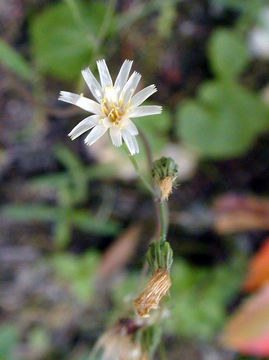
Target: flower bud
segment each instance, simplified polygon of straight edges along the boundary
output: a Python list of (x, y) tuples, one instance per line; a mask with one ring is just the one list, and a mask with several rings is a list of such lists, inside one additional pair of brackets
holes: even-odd
[(150, 245), (146, 255), (146, 258), (149, 265), (149, 267), (152, 273), (153, 273), (158, 269), (166, 269), (169, 273), (173, 260), (173, 251), (169, 243), (170, 242), (165, 241), (165, 242), (159, 240), (159, 241), (154, 242)]
[(152, 309), (157, 309), (160, 301), (167, 293), (171, 285), (170, 275), (166, 269), (157, 269), (149, 281), (146, 287), (143, 291), (134, 301), (134, 306), (136, 311), (140, 317), (149, 317), (149, 311)]
[(152, 175), (156, 182), (159, 186), (161, 193), (161, 200), (163, 201), (168, 199), (172, 191), (173, 183), (175, 180), (177, 176), (178, 169), (178, 165), (176, 164), (172, 158), (170, 158), (162, 157), (161, 159), (157, 160), (153, 163), (152, 174)]

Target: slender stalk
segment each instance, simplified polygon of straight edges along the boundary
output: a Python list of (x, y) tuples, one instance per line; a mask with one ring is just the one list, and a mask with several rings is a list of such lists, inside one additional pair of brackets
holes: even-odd
[[(147, 138), (141, 129), (140, 127), (139, 130), (139, 134), (144, 147), (147, 160), (149, 174), (151, 175), (152, 170), (153, 166), (153, 157), (150, 144)], [(157, 198), (156, 197), (156, 193), (154, 197), (153, 196), (155, 214), (156, 216), (157, 234), (160, 234), (161, 228), (160, 218), (159, 207), (158, 203), (159, 199)], [(152, 175), (151, 177), (150, 175), (151, 183), (153, 188), (155, 187), (155, 184)]]
[(167, 231), (167, 221), (166, 214), (165, 203), (164, 201), (160, 201), (159, 204), (160, 223), (160, 239), (163, 243), (164, 242), (166, 241)]
[(161, 339), (159, 346), (159, 351), (160, 359), (162, 360), (166, 360), (166, 356), (165, 347), (163, 342)]
[(141, 180), (149, 191), (154, 197), (155, 199), (156, 194), (154, 189), (153, 189), (151, 185), (141, 172), (137, 163), (134, 157), (130, 154), (128, 149), (125, 143), (123, 144), (123, 148), (127, 154), (130, 160), (134, 167), (137, 174), (140, 178)]

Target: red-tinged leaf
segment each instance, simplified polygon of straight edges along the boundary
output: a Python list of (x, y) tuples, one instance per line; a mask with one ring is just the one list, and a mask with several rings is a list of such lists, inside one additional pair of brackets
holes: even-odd
[(269, 237), (267, 237), (263, 245), (258, 252), (253, 258), (250, 263), (248, 271), (243, 287), (245, 291), (252, 291), (258, 288), (266, 282), (269, 281)]
[(98, 271), (98, 276), (99, 280), (104, 280), (108, 278), (112, 275), (118, 270), (124, 266), (132, 255), (139, 239), (139, 235), (141, 231), (141, 224), (134, 224), (118, 237), (106, 251), (103, 256)]
[(220, 338), (221, 343), (225, 348), (249, 355), (265, 357), (269, 356), (269, 284), (267, 284), (257, 293), (246, 300), (232, 316), (229, 321)]
[(269, 230), (269, 200), (260, 198), (253, 196), (233, 194), (227, 194), (218, 198), (214, 203), (212, 209), (214, 213), (214, 227), (217, 232), (221, 234), (232, 233), (244, 231), (259, 230)]

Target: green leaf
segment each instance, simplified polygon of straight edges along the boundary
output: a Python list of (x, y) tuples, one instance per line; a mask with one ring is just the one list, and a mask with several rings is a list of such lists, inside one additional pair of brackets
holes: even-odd
[(71, 220), (75, 226), (81, 230), (95, 234), (104, 236), (107, 235), (113, 235), (117, 234), (119, 230), (119, 226), (117, 223), (110, 221), (105, 221), (107, 222), (100, 221), (90, 213), (86, 210), (76, 210), (72, 212), (71, 216)]
[(53, 222), (57, 220), (62, 218), (63, 214), (61, 210), (54, 207), (43, 205), (7, 205), (2, 208), (1, 211), (3, 215), (17, 221), (35, 221), (48, 222), (52, 221)]
[(266, 106), (257, 95), (244, 89), (240, 86), (233, 83), (209, 82), (202, 85), (199, 90), (197, 101), (187, 101), (180, 106), (178, 110), (178, 133), (182, 138), (187, 143), (198, 149), (202, 155), (214, 158), (222, 158), (235, 156), (239, 156), (248, 150), (258, 135), (267, 129), (268, 125), (268, 110)]
[(28, 343), (31, 348), (36, 352), (40, 352), (45, 351), (49, 348), (50, 344), (50, 334), (49, 334), (47, 329), (40, 327), (34, 327), (30, 332), (27, 337), (28, 337)]
[(81, 255), (75, 255), (68, 253), (63, 253), (58, 255), (54, 255), (51, 259), (51, 263), (55, 271), (58, 278), (62, 281), (69, 285), (72, 292), (78, 299), (86, 303), (91, 299), (93, 295), (95, 275), (99, 262), (99, 256), (97, 252), (93, 251), (89, 251)]
[(183, 337), (190, 338), (196, 338), (206, 340), (211, 340), (224, 324), (226, 316), (226, 308), (227, 304), (239, 289), (244, 273), (245, 261), (236, 253), (233, 260), (229, 263), (211, 268), (201, 268), (192, 266), (181, 260), (174, 261), (171, 274), (172, 281), (170, 305), (171, 311), (171, 317), (167, 320), (168, 330)]
[(225, 78), (232, 78), (237, 76), (245, 67), (249, 61), (249, 57), (246, 45), (243, 39), (236, 33), (232, 31), (226, 30), (216, 30), (211, 37), (208, 46), (208, 52), (210, 61), (212, 68), (216, 75)]
[[(67, 185), (70, 181), (70, 172), (59, 172), (59, 173), (37, 176), (27, 182), (28, 185), (32, 185), (37, 187), (53, 189), (53, 188), (58, 189), (62, 187)], [(88, 181), (99, 179), (109, 179), (114, 178), (117, 172), (115, 166), (109, 165), (91, 165), (84, 168), (85, 175)]]
[(71, 225), (69, 221), (64, 221), (64, 220), (55, 224), (54, 229), (54, 234), (55, 246), (58, 250), (60, 249), (64, 249), (67, 245), (70, 242), (72, 233), (72, 229)]
[(31, 67), (24, 58), (9, 45), (4, 41), (0, 38), (0, 62), (10, 70), (20, 77), (26, 80), (31, 81), (33, 80), (35, 75), (34, 72)]
[[(30, 34), (32, 49), (37, 65), (43, 73), (47, 73), (64, 80), (72, 80), (77, 78), (81, 69), (87, 65), (93, 53), (94, 45), (104, 18), (108, 4), (104, 4), (100, 2), (88, 2), (82, 3), (76, 0), (76, 3), (79, 8), (82, 18), (82, 23), (78, 24), (70, 8), (63, 2), (50, 5), (40, 14), (39, 14), (32, 20), (30, 28)], [(110, 23), (107, 31), (111, 33), (112, 27)]]
[(83, 165), (78, 158), (68, 147), (59, 145), (55, 147), (55, 152), (56, 156), (67, 169), (70, 174), (70, 185), (73, 187), (69, 190), (72, 192), (72, 199), (74, 203), (81, 201), (87, 198), (88, 189), (87, 188), (87, 179), (85, 175)]
[(0, 328), (0, 360), (11, 360), (15, 358), (12, 355), (15, 347), (18, 341), (18, 331), (14, 326), (6, 324), (7, 325), (1, 325)]

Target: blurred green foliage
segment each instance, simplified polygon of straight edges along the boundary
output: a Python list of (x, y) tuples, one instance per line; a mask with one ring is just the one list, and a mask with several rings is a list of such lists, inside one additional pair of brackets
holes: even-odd
[(4, 324), (0, 326), (0, 360), (14, 360), (15, 352), (15, 346), (17, 345), (19, 336), (19, 332), (17, 328), (13, 325), (9, 324)]
[(50, 346), (50, 335), (49, 331), (45, 328), (40, 326), (36, 327), (35, 327), (29, 331), (27, 338), (27, 342), (28, 344), (31, 348), (33, 352), (38, 354), (46, 351)]
[[(154, 153), (160, 152), (164, 145), (168, 143), (168, 133), (171, 126), (171, 116), (170, 112), (165, 108), (162, 113), (157, 115), (138, 118), (139, 119), (133, 119), (133, 121), (143, 132), (147, 139), (150, 144), (151, 148)], [(140, 145), (140, 149), (143, 150), (143, 145), (140, 139), (138, 139)], [(139, 159), (139, 154), (135, 157)], [(151, 105), (150, 102), (147, 102), (148, 105)], [(143, 154), (141, 157), (145, 157)]]
[(94, 283), (96, 272), (99, 262), (99, 255), (95, 250), (92, 250), (85, 252), (81, 255), (76, 255), (69, 253), (62, 253), (53, 255), (50, 260), (52, 266), (56, 274), (57, 278), (69, 287), (74, 297), (78, 300), (85, 303), (89, 303), (92, 297), (94, 288)]
[(70, 241), (73, 227), (75, 227), (83, 231), (100, 235), (113, 235), (117, 233), (119, 228), (118, 224), (106, 218), (96, 215), (95, 217), (88, 209), (77, 208), (88, 201), (88, 184), (89, 180), (109, 178), (113, 175), (113, 169), (105, 166), (92, 166), (84, 167), (78, 157), (70, 150), (66, 147), (62, 146), (55, 147), (55, 154), (58, 160), (66, 167), (67, 171), (63, 173), (41, 176), (30, 181), (30, 185), (42, 189), (53, 189), (56, 191), (57, 203), (55, 206), (42, 204), (7, 205), (3, 207), (1, 211), (5, 216), (17, 221), (32, 222), (36, 221), (43, 222), (50, 222), (54, 223), (54, 234), (55, 248), (60, 249), (65, 248)]
[[(227, 305), (236, 294), (240, 286), (245, 269), (246, 264), (244, 259), (239, 255), (233, 258), (229, 263), (212, 267), (200, 267), (194, 266), (181, 259), (174, 260), (171, 272), (172, 285), (170, 290), (171, 296), (168, 303), (170, 315), (165, 322), (165, 329), (172, 334), (185, 338), (195, 338), (208, 341), (214, 338), (225, 322), (227, 314)], [(134, 296), (133, 291), (137, 288), (139, 277), (136, 273), (131, 273), (114, 289), (112, 289), (112, 296), (116, 306), (121, 308), (123, 300), (130, 301)]]
[(250, 58), (248, 52), (247, 47), (242, 37), (234, 31), (230, 30), (219, 29), (213, 33), (210, 39), (208, 46), (208, 56), (210, 61), (211, 67), (216, 76), (223, 79), (223, 81), (227, 80), (227, 81), (235, 79), (244, 69), (248, 63)]
[(0, 38), (0, 61), (9, 69), (25, 80), (29, 81), (33, 81), (34, 77), (35, 79), (35, 74), (31, 66), (20, 54), (4, 41)]
[(227, 306), (229, 302), (237, 292), (244, 275), (245, 265), (245, 260), (238, 255), (232, 259), (230, 263), (215, 266), (214, 268), (204, 268), (192, 266), (183, 260), (178, 260), (173, 263), (171, 278), (172, 278), (171, 297), (169, 304), (171, 311), (171, 315), (167, 322), (168, 330), (183, 337), (191, 338), (192, 337), (204, 340), (210, 340), (214, 338), (224, 323), (226, 318)]
[(244, 89), (238, 82), (237, 77), (244, 69), (248, 62), (248, 58), (246, 45), (240, 37), (234, 31), (228, 30), (216, 30), (213, 34), (209, 42), (209, 59), (216, 78), (201, 85), (198, 90), (198, 94), (196, 100), (187, 100), (178, 106), (178, 132), (182, 139), (187, 143), (198, 149), (202, 155), (214, 158), (232, 157), (241, 155), (248, 150), (258, 135), (265, 131), (269, 125), (269, 109), (262, 101), (259, 95), (249, 90)]
[(105, 24), (107, 30), (106, 34), (112, 34), (114, 28), (112, 19), (104, 19), (105, 15), (108, 10), (109, 4), (106, 5), (101, 2), (85, 2), (75, 1), (75, 9), (72, 9), (72, 0), (71, 6), (67, 6), (70, 1), (63, 2), (49, 5), (42, 13), (31, 18), (30, 35), (33, 55), (39, 70), (43, 73), (48, 73), (58, 78), (65, 80), (75, 80), (78, 76), (82, 68), (89, 64), (91, 58), (94, 53), (97, 46), (96, 40), (101, 29), (103, 21), (110, 22)]

